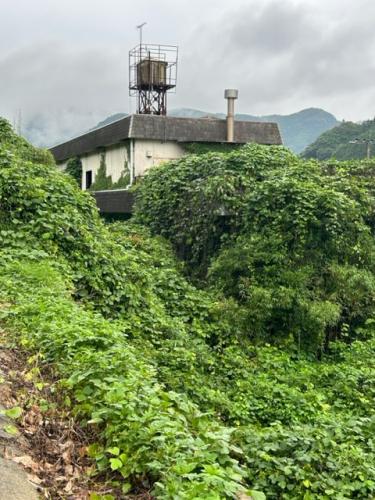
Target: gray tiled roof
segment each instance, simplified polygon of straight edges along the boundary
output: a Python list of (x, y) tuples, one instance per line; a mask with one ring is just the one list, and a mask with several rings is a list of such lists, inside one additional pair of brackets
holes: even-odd
[[(63, 161), (69, 158), (91, 152), (97, 149), (119, 143), (128, 139), (146, 139), (162, 141), (193, 142), (211, 142), (222, 143), (226, 142), (226, 121), (221, 119), (187, 118), (138, 114), (129, 116), (98, 129), (93, 130), (85, 134), (53, 147), (50, 150), (57, 161)], [(235, 121), (234, 132), (234, 142), (240, 144), (251, 142), (270, 145), (282, 144), (280, 133), (276, 123), (241, 121)]]

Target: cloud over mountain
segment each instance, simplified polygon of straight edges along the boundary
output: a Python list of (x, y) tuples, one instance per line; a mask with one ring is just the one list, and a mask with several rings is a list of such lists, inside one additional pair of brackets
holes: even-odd
[(144, 35), (145, 41), (180, 44), (180, 58), (178, 92), (169, 100), (172, 107), (191, 107), (224, 112), (223, 88), (233, 86), (240, 89), (237, 112), (253, 114), (290, 113), (302, 108), (321, 107), (330, 111), (340, 118), (359, 120), (373, 116), (375, 61), (372, 55), (375, 48), (375, 32), (373, 25), (375, 2), (368, 0), (328, 0), (324, 2), (312, 0), (234, 0), (229, 3), (223, 0), (191, 1), (160, 0), (157, 6), (149, 0), (140, 0), (137, 4), (116, 0), (101, 2), (94, 0), (66, 0), (63, 4), (41, 0), (12, 2), (3, 0), (2, 11), (6, 20), (0, 34), (0, 114), (12, 120), (21, 108), (24, 126), (29, 122), (43, 119), (49, 123), (48, 142), (68, 131), (73, 135), (112, 113), (120, 111), (134, 111), (134, 103), (130, 103), (127, 90), (127, 50), (138, 42), (135, 26), (139, 21), (148, 20)]

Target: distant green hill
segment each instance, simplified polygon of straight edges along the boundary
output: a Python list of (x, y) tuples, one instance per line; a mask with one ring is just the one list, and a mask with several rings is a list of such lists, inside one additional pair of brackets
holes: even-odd
[[(340, 160), (360, 159), (366, 157), (367, 149), (366, 143), (360, 143), (369, 139), (375, 140), (375, 120), (369, 120), (360, 124), (350, 122), (344, 122), (319, 136), (316, 141), (306, 148), (302, 155), (304, 158), (315, 158), (321, 160), (332, 158)], [(375, 156), (375, 145), (373, 145), (371, 156)], [(358, 139), (360, 141), (356, 143), (350, 142)]]
[(295, 152), (300, 153), (320, 135), (324, 132), (334, 127), (339, 123), (335, 117), (330, 113), (318, 108), (310, 108), (288, 115), (271, 115), (263, 117), (258, 117), (263, 121), (273, 121), (278, 123), (280, 129), (284, 144)]

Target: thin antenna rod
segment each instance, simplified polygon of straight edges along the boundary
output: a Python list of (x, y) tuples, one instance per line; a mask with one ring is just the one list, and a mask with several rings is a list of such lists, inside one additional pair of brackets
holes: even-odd
[(139, 31), (140, 39), (141, 52), (142, 50), (142, 42), (143, 28), (147, 23), (148, 22), (144, 22), (141, 24), (136, 26), (136, 27)]

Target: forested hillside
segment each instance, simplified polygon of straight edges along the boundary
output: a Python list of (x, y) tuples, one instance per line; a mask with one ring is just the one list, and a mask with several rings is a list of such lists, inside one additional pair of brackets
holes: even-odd
[(56, 169), (50, 156), (16, 137), (5, 120), (0, 121), (0, 319), (15, 344), (38, 361), (40, 370), (52, 370), (51, 392), (60, 394), (59, 405), (67, 405), (80, 425), (90, 430), (89, 456), (95, 462), (98, 478), (107, 483), (107, 495), (91, 497), (112, 500), (111, 489), (123, 491), (117, 499), (148, 490), (151, 497), (165, 499), (230, 499), (244, 493), (255, 499), (363, 499), (375, 496), (374, 430), (375, 334), (375, 187), (373, 179), (375, 164), (370, 162), (330, 163), (305, 162), (282, 147), (249, 145), (231, 152), (192, 155), (154, 168), (137, 188), (136, 215), (130, 223), (103, 224), (90, 194), (80, 191), (75, 181)]
[(375, 120), (370, 120), (360, 124), (349, 122), (345, 122), (334, 128), (323, 133), (318, 139), (305, 149), (302, 156), (306, 158), (315, 158), (321, 160), (325, 160), (331, 158), (335, 158), (339, 160), (362, 159), (367, 157), (367, 140), (372, 141), (370, 152), (371, 157), (375, 156)]

